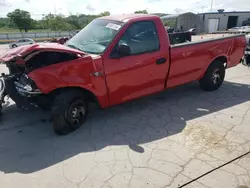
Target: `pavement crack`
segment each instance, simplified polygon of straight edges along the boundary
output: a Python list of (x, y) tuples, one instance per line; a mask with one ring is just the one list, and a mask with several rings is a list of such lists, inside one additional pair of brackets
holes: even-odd
[(131, 182), (134, 175), (134, 168), (132, 166), (131, 174), (132, 172), (131, 177), (128, 184), (128, 188), (132, 187), (131, 186)]
[(85, 181), (92, 172), (98, 165), (95, 161), (95, 163), (96, 163), (94, 167), (92, 168), (91, 169), (87, 175), (86, 175), (84, 179), (77, 183), (77, 187), (80, 187), (80, 184)]
[[(200, 182), (198, 182), (198, 183), (207, 188), (212, 188)], [(190, 179), (191, 178), (185, 175), (186, 174), (181, 173), (181, 175), (185, 177)], [(179, 187), (178, 186), (178, 188), (179, 188)]]
[(171, 186), (171, 185), (178, 176), (184, 172), (185, 168), (190, 162), (193, 158), (189, 159), (189, 160), (186, 164), (181, 166), (182, 168), (182, 170), (174, 176), (170, 182), (167, 186)]
[[(168, 152), (172, 152), (176, 157), (177, 158), (183, 162), (185, 163), (186, 161), (181, 158), (177, 155), (175, 151), (164, 149), (153, 149), (156, 150)], [(174, 163), (171, 161), (167, 161), (166, 159), (166, 162), (171, 162)], [(175, 164), (180, 165), (178, 163)], [(154, 158), (153, 155), (152, 158)], [(156, 158), (155, 158), (155, 159), (159, 160)], [(152, 151), (152, 153), (153, 153), (153, 152)]]
[(152, 150), (148, 159), (146, 163), (147, 168), (149, 163), (149, 162), (152, 158), (152, 155), (155, 149), (152, 149)]
[(233, 159), (228, 162), (221, 165), (205, 173), (190, 181), (178, 187), (178, 188), (182, 188), (196, 181), (209, 174), (210, 174), (215, 171), (222, 168), (223, 167), (229, 164), (242, 158), (250, 154), (250, 151), (247, 152)]
[(69, 182), (73, 184), (76, 184), (78, 187), (78, 183), (73, 181), (66, 177), (63, 167), (63, 164), (61, 167), (62, 174), (65, 179)]

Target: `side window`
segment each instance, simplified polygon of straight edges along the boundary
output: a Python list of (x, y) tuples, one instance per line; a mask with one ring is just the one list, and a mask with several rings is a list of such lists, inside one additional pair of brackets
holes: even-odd
[(129, 46), (131, 50), (131, 55), (135, 54), (139, 54), (149, 52), (155, 51), (159, 50), (160, 46), (160, 44), (157, 32), (155, 25), (152, 21), (141, 21), (143, 22), (138, 22), (131, 25), (125, 32), (118, 43), (119, 45), (121, 44), (125, 44)]

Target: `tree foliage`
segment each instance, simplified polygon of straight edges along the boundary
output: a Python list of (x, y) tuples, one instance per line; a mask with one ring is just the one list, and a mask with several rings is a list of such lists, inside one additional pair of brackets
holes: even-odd
[(165, 22), (164, 20), (164, 25), (170, 27), (175, 28), (176, 26), (176, 20), (166, 20)]
[(7, 14), (7, 17), (11, 19), (10, 20), (15, 27), (16, 25), (16, 28), (20, 29), (21, 32), (23, 29), (26, 33), (31, 27), (32, 29), (32, 22), (33, 24), (30, 13), (27, 11), (22, 10), (18, 9), (17, 9), (15, 10), (14, 11)]
[(8, 18), (0, 18), (0, 27), (10, 27), (10, 19)]
[[(7, 14), (7, 18), (0, 18), (0, 27), (3, 27), (19, 29), (26, 32), (29, 30), (34, 29), (47, 29), (55, 31), (76, 30), (82, 29), (84, 27), (88, 24), (94, 19), (98, 17), (110, 15), (110, 11), (106, 11), (96, 15), (92, 15), (82, 14), (74, 15), (72, 14), (68, 16), (51, 14), (44, 15), (41, 20), (36, 20), (32, 19), (30, 13), (26, 11), (18, 9), (14, 10), (14, 11)], [(140, 11), (135, 11), (136, 14), (148, 14), (147, 10), (138, 10)]]
[(101, 13), (100, 12), (99, 16), (109, 16), (110, 14), (110, 12), (108, 11), (106, 11)]
[(148, 14), (147, 10), (139, 10), (137, 11), (133, 12), (136, 14)]

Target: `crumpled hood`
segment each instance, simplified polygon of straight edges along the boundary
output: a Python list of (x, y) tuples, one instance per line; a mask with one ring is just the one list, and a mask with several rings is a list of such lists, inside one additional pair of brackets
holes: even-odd
[[(0, 62), (6, 62), (11, 61), (16, 59), (20, 59), (25, 56), (34, 51), (50, 51), (61, 52), (65, 52), (82, 55), (85, 55), (85, 53), (76, 49), (71, 48), (57, 43), (35, 43), (37, 44), (27, 45), (21, 46), (13, 49), (7, 50), (5, 53), (1, 54), (0, 55)], [(25, 62), (21, 60), (22, 61), (17, 61), (16, 63), (20, 64), (24, 64)]]

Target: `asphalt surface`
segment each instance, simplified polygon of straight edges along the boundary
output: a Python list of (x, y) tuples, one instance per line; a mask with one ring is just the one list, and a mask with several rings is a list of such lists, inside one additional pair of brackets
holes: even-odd
[[(4, 107), (4, 112), (0, 122), (0, 187), (9, 188), (46, 188), (50, 187), (57, 188), (173, 188), (177, 187), (196, 188), (250, 188), (250, 182), (250, 93), (250, 69), (240, 65), (227, 70), (225, 82), (219, 90), (212, 92), (205, 92), (200, 89), (197, 83), (192, 83), (160, 93), (155, 95), (103, 110), (97, 109), (92, 109), (86, 122), (80, 129), (69, 135), (60, 137), (54, 134), (51, 123), (48, 118), (48, 114), (38, 111), (26, 111), (16, 108), (11, 99)], [(5, 66), (1, 64), (0, 68), (1, 72), (6, 72)]]

